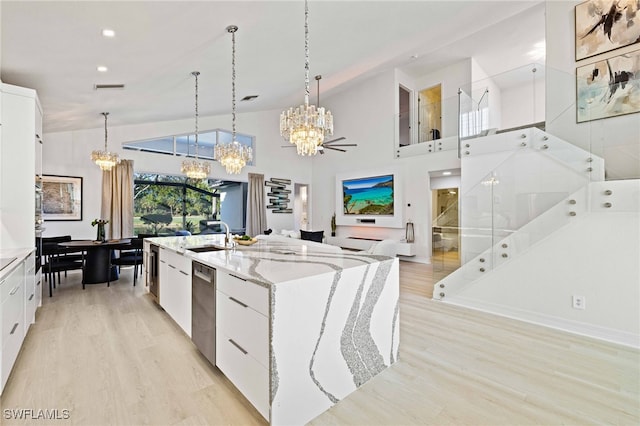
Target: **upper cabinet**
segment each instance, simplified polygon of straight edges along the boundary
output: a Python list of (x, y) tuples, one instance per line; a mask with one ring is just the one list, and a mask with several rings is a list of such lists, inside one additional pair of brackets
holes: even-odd
[(34, 246), (35, 238), (35, 216), (36, 134), (41, 136), (42, 122), (42, 115), (37, 96), (34, 90), (2, 83), (0, 93), (1, 111), (0, 166), (0, 230), (2, 237), (2, 248), (26, 248)]

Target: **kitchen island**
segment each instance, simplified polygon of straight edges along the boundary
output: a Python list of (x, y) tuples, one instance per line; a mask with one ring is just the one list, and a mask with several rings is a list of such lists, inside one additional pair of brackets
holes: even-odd
[[(185, 319), (191, 313), (191, 306), (176, 307), (176, 301), (183, 306), (191, 302), (191, 293), (186, 295), (185, 279), (187, 262), (195, 261), (216, 268), (216, 337), (216, 365), (271, 424), (304, 424), (320, 414), (396, 361), (398, 356), (399, 336), (399, 264), (396, 258), (341, 251), (331, 246), (265, 239), (253, 245), (217, 250), (223, 244), (222, 235), (154, 238), (145, 239), (145, 250), (150, 243), (160, 247), (160, 263), (165, 258), (171, 268), (165, 268), (160, 264), (158, 301), (175, 320), (190, 335), (190, 326)], [(215, 251), (193, 252), (189, 247), (210, 247)], [(176, 294), (176, 287), (184, 290)]]

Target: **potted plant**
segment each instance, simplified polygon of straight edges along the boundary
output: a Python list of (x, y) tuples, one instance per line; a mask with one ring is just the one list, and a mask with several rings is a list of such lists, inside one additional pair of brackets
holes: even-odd
[(336, 233), (336, 215), (335, 212), (332, 216), (331, 221), (331, 236), (335, 237)]
[(98, 225), (96, 241), (100, 241), (103, 242), (106, 240), (105, 227), (105, 223), (106, 225), (109, 221), (105, 219), (94, 219), (91, 224), (94, 226)]

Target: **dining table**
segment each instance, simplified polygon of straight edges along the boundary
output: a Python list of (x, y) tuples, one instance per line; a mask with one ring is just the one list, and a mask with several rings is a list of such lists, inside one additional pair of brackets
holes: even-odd
[(121, 239), (112, 239), (103, 241), (91, 240), (77, 240), (58, 243), (60, 247), (76, 249), (86, 251), (82, 280), (83, 288), (85, 284), (94, 284), (115, 281), (119, 279), (118, 269), (116, 265), (112, 265), (111, 261), (113, 254), (113, 250), (118, 249), (125, 248), (131, 244), (131, 238), (123, 238)]

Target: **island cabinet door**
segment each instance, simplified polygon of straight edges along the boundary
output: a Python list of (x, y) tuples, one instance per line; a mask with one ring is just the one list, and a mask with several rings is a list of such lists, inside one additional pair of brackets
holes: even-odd
[(0, 339), (1, 347), (0, 355), (1, 359), (1, 364), (0, 375), (1, 379), (0, 394), (6, 383), (22, 344), (24, 338), (25, 328), (24, 322), (25, 314), (25, 272), (24, 261), (18, 267), (5, 278), (0, 281), (0, 308), (1, 318), (0, 323), (2, 330)]
[(35, 322), (35, 314), (37, 307), (35, 279), (36, 276), (35, 271), (35, 254), (31, 253), (25, 261), (25, 267), (26, 271), (25, 280), (25, 318), (24, 322), (25, 326), (25, 335), (31, 324)]
[(216, 319), (216, 365), (234, 384), (265, 418), (269, 419), (269, 347), (268, 292), (266, 288), (218, 270), (217, 275)]
[(185, 332), (191, 338), (191, 300), (192, 296), (191, 275), (191, 260), (181, 255), (165, 249), (161, 249), (160, 254), (160, 289), (159, 294), (160, 300), (160, 304), (171, 317)]

